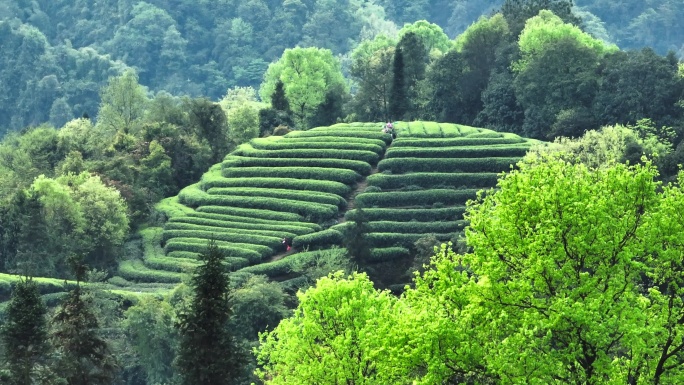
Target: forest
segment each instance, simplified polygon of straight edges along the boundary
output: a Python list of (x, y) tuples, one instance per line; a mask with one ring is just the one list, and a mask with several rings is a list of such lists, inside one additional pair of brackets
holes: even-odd
[(453, 0), (355, 0), (73, 1), (13, 0), (0, 4), (0, 215), (0, 383), (17, 384), (515, 384), (677, 384), (684, 381), (682, 269), (684, 265), (683, 175), (684, 151), (684, 6), (677, 1), (529, 0), (481, 1)]

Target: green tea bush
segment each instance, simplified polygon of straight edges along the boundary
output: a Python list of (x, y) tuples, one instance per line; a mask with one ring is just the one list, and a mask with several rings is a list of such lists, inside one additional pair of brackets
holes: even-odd
[(529, 149), (529, 145), (507, 145), (503, 146), (475, 146), (465, 147), (411, 148), (403, 147), (390, 149), (386, 154), (385, 158), (405, 158), (409, 157), (418, 158), (461, 158), (504, 157), (523, 157)]
[(432, 188), (444, 186), (458, 187), (465, 186), (480, 188), (486, 188), (495, 187), (498, 181), (499, 174), (495, 173), (433, 173), (425, 172), (423, 173), (415, 173), (391, 175), (381, 174), (375, 174), (368, 177), (367, 181), (370, 186), (376, 186), (384, 190), (401, 189), (410, 186), (419, 186), (423, 188)]
[(242, 146), (237, 150), (232, 155), (262, 158), (319, 158), (342, 159), (346, 159), (362, 161), (367, 163), (374, 164), (379, 161), (379, 155), (373, 151), (355, 150), (332, 150), (324, 151), (313, 149), (279, 150), (261, 150), (255, 149), (250, 146)]
[(238, 271), (240, 272), (244, 272), (257, 275), (265, 275), (271, 278), (273, 277), (282, 276), (292, 273), (294, 267), (305, 265), (317, 257), (318, 252), (315, 251), (311, 252), (301, 252), (290, 255), (280, 260), (272, 262), (268, 262), (243, 268)]
[(488, 130), (483, 132), (475, 133), (467, 135), (467, 137), (472, 138), (500, 138), (504, 136), (500, 133)]
[(367, 144), (376, 145), (382, 147), (383, 149), (386, 148), (387, 144), (384, 140), (378, 139), (356, 137), (358, 138), (349, 137), (321, 136), (315, 136), (311, 137), (289, 137), (285, 139), (286, 142), (291, 143), (352, 143)]
[(325, 152), (332, 152), (336, 150), (346, 150), (369, 151), (376, 153), (381, 153), (384, 149), (383, 147), (373, 144), (346, 142), (330, 142), (322, 141), (318, 142), (312, 141), (289, 141), (287, 140), (271, 141), (255, 139), (250, 142), (251, 146), (256, 149), (269, 150), (289, 150), (310, 149), (329, 150)]
[(391, 207), (422, 206), (431, 205), (437, 202), (447, 205), (463, 205), (470, 199), (474, 199), (478, 190), (474, 189), (454, 190), (456, 189), (433, 189), (429, 190), (409, 191), (398, 191), (375, 193), (364, 193), (356, 197), (356, 201), (367, 207), (377, 206), (378, 207)]
[(154, 206), (154, 210), (159, 213), (163, 214), (167, 218), (172, 218), (178, 216), (183, 216), (190, 212), (193, 212), (194, 210), (180, 203), (177, 196), (166, 198), (160, 201)]
[(234, 207), (216, 206), (208, 205), (197, 208), (197, 213), (205, 213), (227, 215), (271, 221), (279, 221), (298, 222), (302, 220), (301, 216), (295, 213), (266, 210), (262, 210), (247, 208)]
[[(350, 185), (361, 179), (361, 175), (351, 170), (332, 168), (308, 167), (279, 167), (275, 168), (267, 167), (247, 167), (245, 168), (229, 168), (223, 170), (223, 175), (228, 178), (233, 177), (269, 177), (286, 178), (307, 179), (330, 180)], [(180, 202), (184, 203), (182, 198)]]
[[(226, 252), (228, 257), (243, 258), (252, 263), (259, 263), (267, 255), (272, 255), (274, 250), (267, 248), (269, 252), (255, 251), (251, 244), (238, 244), (232, 243), (216, 242), (219, 249)], [(199, 239), (179, 238), (169, 240), (165, 246), (165, 251), (170, 254), (177, 252), (191, 252), (196, 254), (206, 252), (208, 241), (207, 239)]]
[(514, 158), (452, 158), (448, 159), (432, 158), (400, 158), (386, 159), (380, 162), (378, 166), (379, 171), (389, 171), (394, 174), (398, 174), (410, 172), (439, 172), (456, 173), (461, 172), (465, 173), (474, 172), (499, 172), (508, 171), (521, 159), (516, 157)]
[(352, 170), (362, 175), (368, 175), (371, 171), (371, 166), (366, 162), (356, 160), (344, 159), (314, 158), (261, 158), (247, 157), (231, 156), (226, 158), (222, 164), (224, 168), (237, 167), (307, 167), (347, 169)]
[(232, 196), (261, 197), (269, 197), (283, 199), (287, 199), (334, 205), (342, 208), (346, 207), (347, 201), (338, 195), (315, 191), (295, 191), (283, 189), (249, 188), (242, 187), (220, 188), (216, 187), (208, 190), (207, 193), (211, 195)]
[(177, 283), (181, 282), (183, 275), (182, 273), (168, 271), (156, 270), (151, 269), (145, 266), (141, 260), (127, 260), (120, 263), (118, 273), (124, 278), (131, 281), (144, 282), (154, 282)]
[(196, 230), (164, 230), (164, 241), (174, 238), (197, 238), (209, 240), (213, 239), (219, 241), (240, 243), (269, 246), (271, 248), (280, 246), (281, 239), (277, 236), (268, 236), (243, 233), (236, 233)]
[(144, 261), (145, 266), (154, 270), (160, 270), (184, 273), (190, 273), (202, 263), (196, 259), (174, 258), (163, 256), (147, 256)]
[(384, 142), (389, 144), (392, 140), (391, 135), (382, 132), (382, 127), (378, 126), (377, 130), (357, 130), (353, 129), (329, 130), (319, 130), (297, 131), (292, 132), (285, 136), (288, 138), (318, 137), (340, 137), (363, 138), (376, 139), (383, 140)]
[(422, 121), (411, 121), (413, 122), (408, 122), (408, 129), (410, 136), (415, 137), (429, 137), (429, 136), (425, 130), (424, 126)]
[(410, 257), (411, 253), (409, 249), (402, 247), (388, 247), (384, 248), (375, 248), (371, 250), (370, 257), (367, 262), (376, 263), (394, 261), (401, 259)]
[(443, 133), (441, 128), (439, 124), (435, 122), (423, 122), (423, 129), (427, 137), (436, 137), (440, 138), (443, 137)]
[(254, 235), (258, 236), (279, 237), (287, 237), (292, 238), (298, 235), (294, 233), (280, 230), (275, 231), (262, 229), (246, 229), (234, 228), (219, 226), (207, 226), (188, 223), (168, 222), (165, 227), (165, 231), (176, 230), (200, 231), (213, 232), (224, 234), (242, 234), (248, 237)]
[(166, 224), (167, 228), (172, 224), (189, 224), (227, 228), (237, 229), (258, 230), (281, 231), (289, 232), (298, 235), (306, 234), (320, 230), (320, 226), (316, 225), (308, 226), (303, 226), (307, 223), (299, 222), (278, 222), (272, 221), (255, 223), (248, 218), (244, 218), (240, 221), (235, 221), (216, 219), (217, 218), (236, 218), (234, 217), (227, 217), (220, 214), (208, 214), (214, 216), (208, 218), (192, 216), (175, 218), (171, 220)]
[(319, 191), (344, 196), (350, 193), (351, 189), (348, 185), (338, 182), (319, 180), (296, 179), (290, 178), (261, 178), (257, 177), (243, 178), (226, 178), (223, 177), (202, 182), (202, 187), (206, 190), (213, 187), (244, 187), (267, 188), (276, 188), (294, 190), (300, 190)]
[(425, 139), (405, 138), (399, 138), (393, 143), (392, 148), (393, 150), (401, 147), (421, 147), (434, 148), (445, 147), (468, 146), (481, 146), (498, 145), (515, 144), (532, 143), (514, 134), (507, 134), (502, 138), (477, 138), (467, 137), (449, 138), (437, 139), (429, 138)]
[[(465, 206), (459, 206), (455, 207), (450, 207), (439, 209), (406, 209), (384, 208), (367, 208), (363, 209), (364, 215), (368, 221), (419, 221), (423, 222), (440, 221), (455, 221), (461, 219), (465, 210)], [(346, 213), (345, 217), (347, 221), (354, 221), (358, 211), (356, 210), (351, 210)]]
[[(401, 247), (410, 249), (415, 241), (425, 236), (425, 234), (413, 234), (391, 233), (369, 233), (367, 236), (368, 241), (373, 248)], [(438, 240), (446, 242), (452, 238), (454, 234), (450, 233), (448, 234), (435, 234)]]
[(375, 221), (367, 223), (370, 232), (379, 233), (388, 233), (392, 232), (401, 233), (448, 233), (460, 231), (465, 227), (467, 221), (461, 220), (456, 221), (448, 221), (420, 222), (416, 221), (408, 222), (382, 221)]
[(332, 229), (329, 229), (318, 232), (304, 235), (293, 238), (293, 247), (299, 250), (308, 249), (313, 250), (322, 248), (333, 245), (340, 245), (343, 240), (343, 234), (336, 230)]

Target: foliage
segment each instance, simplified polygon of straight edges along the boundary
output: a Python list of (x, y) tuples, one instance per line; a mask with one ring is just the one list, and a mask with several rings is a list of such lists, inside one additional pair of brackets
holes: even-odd
[(231, 307), (229, 277), (222, 262), (226, 255), (213, 243), (209, 243), (207, 249), (197, 257), (204, 263), (196, 269), (191, 282), (193, 294), (188, 308), (177, 314), (179, 320), (177, 324), (180, 340), (175, 364), (180, 375), (182, 384), (210, 384), (217, 385), (234, 383), (244, 360), (237, 348), (234, 338), (227, 327), (232, 315)]
[(5, 348), (4, 360), (9, 370), (10, 378), (10, 384), (31, 384), (36, 375), (37, 366), (45, 362), (48, 350), (46, 317), (47, 309), (40, 296), (38, 285), (29, 278), (17, 282), (14, 286), (11, 299), (6, 309), (6, 317), (3, 325), (0, 329), (0, 337)]

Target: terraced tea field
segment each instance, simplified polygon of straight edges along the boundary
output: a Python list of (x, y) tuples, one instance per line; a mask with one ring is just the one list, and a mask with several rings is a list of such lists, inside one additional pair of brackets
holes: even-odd
[[(352, 123), (292, 132), (282, 137), (259, 138), (241, 146), (208, 171), (198, 183), (186, 187), (177, 196), (163, 200), (156, 206), (161, 218), (159, 227), (150, 227), (140, 231), (141, 257), (121, 262), (118, 274), (107, 286), (110, 290), (131, 293), (165, 291), (181, 281), (198, 263), (196, 257), (212, 239), (229, 256), (227, 262), (235, 274), (249, 273), (266, 275), (294, 289), (301, 283), (300, 268), (321, 255), (315, 249), (342, 256), (342, 234), (363, 208), (369, 230), (367, 237), (372, 247), (372, 262), (388, 266), (397, 261), (411, 261), (413, 242), (430, 234), (443, 241), (451, 240), (466, 226), (463, 217), (466, 202), (476, 196), (477, 191), (495, 186), (498, 174), (509, 169), (525, 154), (533, 142), (515, 135), (459, 125), (420, 121), (395, 123), (397, 139), (381, 132), (382, 123)], [(8, 278), (0, 276), (0, 292), (9, 288)], [(292, 240), (293, 251), (286, 253), (282, 238)], [(58, 292), (55, 282), (49, 282), (45, 293)]]
[[(150, 228), (143, 232), (145, 251), (143, 260), (122, 262), (120, 273), (126, 280), (140, 282), (180, 282), (182, 275), (197, 264), (195, 257), (212, 238), (229, 256), (228, 263), (233, 271), (265, 274), (275, 279), (296, 279), (292, 265), (315, 257), (315, 250), (341, 246), (343, 230), (358, 213), (356, 206), (363, 206), (368, 222), (373, 261), (380, 263), (409, 258), (413, 242), (432, 233), (440, 240), (450, 240), (465, 227), (463, 216), (466, 201), (475, 197), (478, 190), (495, 186), (498, 173), (507, 170), (525, 154), (532, 142), (516, 135), (499, 133), (479, 128), (431, 122), (396, 122), (397, 140), (381, 132), (381, 123), (352, 123), (292, 132), (285, 136), (256, 139), (240, 147), (211, 169), (197, 184), (187, 187), (176, 197), (165, 200), (157, 207), (168, 219), (163, 228)], [(284, 253), (282, 238), (290, 238), (297, 253)]]

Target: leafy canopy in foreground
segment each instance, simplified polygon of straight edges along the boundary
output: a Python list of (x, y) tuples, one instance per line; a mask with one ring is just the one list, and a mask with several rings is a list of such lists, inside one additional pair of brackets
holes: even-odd
[[(429, 384), (441, 383), (510, 384), (676, 384), (684, 381), (684, 327), (681, 322), (684, 317), (684, 246), (681, 235), (684, 231), (684, 194), (678, 186), (656, 183), (658, 173), (651, 163), (633, 166), (609, 163), (598, 169), (567, 161), (556, 154), (528, 157), (517, 169), (501, 179), (498, 190), (478, 198), (465, 215), (471, 224), (466, 233), (470, 254), (458, 255), (445, 245), (436, 253), (429, 270), (415, 279), (415, 286), (394, 302), (368, 286), (349, 296), (347, 286), (361, 285), (356, 280), (320, 280), (317, 287), (301, 296), (301, 304), (293, 318), (287, 320), (266, 337), (259, 355), (275, 385), (296, 378), (296, 383), (313, 384), (320, 380), (319, 373), (343, 373), (352, 367), (356, 383)], [(359, 339), (369, 327), (374, 331), (372, 337)], [(350, 345), (356, 348), (353, 354), (338, 347)]]

